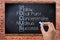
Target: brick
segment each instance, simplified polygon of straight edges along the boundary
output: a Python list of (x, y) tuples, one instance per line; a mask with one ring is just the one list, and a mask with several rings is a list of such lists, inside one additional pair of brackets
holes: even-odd
[[(37, 3), (38, 2), (38, 3), (51, 3), (56, 1), (56, 30), (57, 30), (57, 33), (56, 34), (57, 34), (57, 40), (60, 40), (60, 0), (39, 0), (37, 1), (37, 0), (0, 0), (0, 17), (1, 19), (0, 19), (1, 22), (0, 22), (0, 40), (43, 40), (43, 38), (42, 35), (36, 36), (35, 35), (32, 35), (32, 36), (27, 36), (25, 35), (25, 36), (19, 36), (19, 35), (17, 35), (15, 36), (15, 35), (8, 35), (9, 36), (5, 35), (5, 25), (4, 24), (5, 22), (4, 22), (5, 20), (4, 20), (5, 18), (4, 17), (5, 17), (5, 4), (4, 4), (6, 2), (6, 3), (22, 3), (25, 2), (25, 3)], [(1, 20), (2, 20), (2, 21)], [(2, 24), (1, 24), (2, 23)]]

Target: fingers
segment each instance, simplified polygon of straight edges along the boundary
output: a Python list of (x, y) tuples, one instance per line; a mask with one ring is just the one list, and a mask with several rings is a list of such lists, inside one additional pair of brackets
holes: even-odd
[(51, 25), (50, 30), (55, 30), (53, 23), (52, 24), (51, 22), (50, 27)]
[(52, 28), (55, 29), (53, 23), (51, 23)]
[(53, 23), (49, 22), (43, 22), (45, 26), (48, 26), (49, 27), (48, 31), (55, 30)]

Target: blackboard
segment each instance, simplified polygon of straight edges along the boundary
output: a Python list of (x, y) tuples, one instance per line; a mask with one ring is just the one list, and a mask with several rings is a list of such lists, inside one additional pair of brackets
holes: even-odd
[(56, 15), (55, 14), (55, 4), (6, 4), (5, 7), (5, 33), (8, 34), (40, 34), (41, 33), (40, 28), (39, 21), (44, 22), (53, 22), (54, 26), (55, 24), (56, 17), (55, 19)]

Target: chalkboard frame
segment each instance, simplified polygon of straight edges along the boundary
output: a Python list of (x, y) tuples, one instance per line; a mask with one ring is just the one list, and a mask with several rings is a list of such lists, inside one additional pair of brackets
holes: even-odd
[[(55, 3), (48, 3), (49, 4), (54, 4), (57, 5)], [(35, 35), (33, 34), (27, 34), (28, 35)], [(17, 4), (19, 3), (15, 3), (13, 4)], [(55, 23), (56, 25), (56, 21), (55, 19)], [(21, 34), (24, 35), (26, 35), (26, 34)], [(34, 34), (36, 35), (38, 35), (38, 34)], [(8, 3), (11, 4), (13, 3)], [(8, 4), (7, 2), (6, 4)], [(34, 4), (33, 2), (32, 4)], [(5, 34), (7, 34), (6, 32)], [(22, 35), (20, 34), (18, 34), (20, 35)], [(22, 4), (22, 3), (21, 2), (21, 4)], [(35, 4), (36, 4), (36, 3), (35, 2)], [(41, 4), (42, 4), (42, 3), (41, 2)], [(44, 4), (44, 3), (43, 2), (43, 4)], [(56, 14), (56, 13), (55, 12), (55, 14)], [(56, 18), (56, 15), (55, 16)], [(16, 34), (17, 36), (17, 33)], [(11, 33), (11, 35), (12, 35), (12, 34)], [(47, 3), (46, 3), (46, 4), (47, 4)]]

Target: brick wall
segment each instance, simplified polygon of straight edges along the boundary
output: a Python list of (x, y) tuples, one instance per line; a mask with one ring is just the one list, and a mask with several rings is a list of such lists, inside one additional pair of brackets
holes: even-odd
[(56, 34), (57, 38), (56, 36), (57, 40), (60, 40), (60, 1), (58, 0), (56, 2), (56, 32), (57, 36)]
[(42, 35), (33, 35), (35, 34), (29, 35), (22, 35), (22, 36), (17, 34), (15, 35), (6, 35), (5, 32), (5, 3), (42, 3), (40, 2), (45, 3), (51, 3), (56, 2), (56, 36), (57, 40), (60, 40), (60, 21), (59, 23), (60, 19), (60, 0), (37, 0), (39, 1), (35, 0), (0, 0), (0, 40), (43, 40), (43, 39)]

